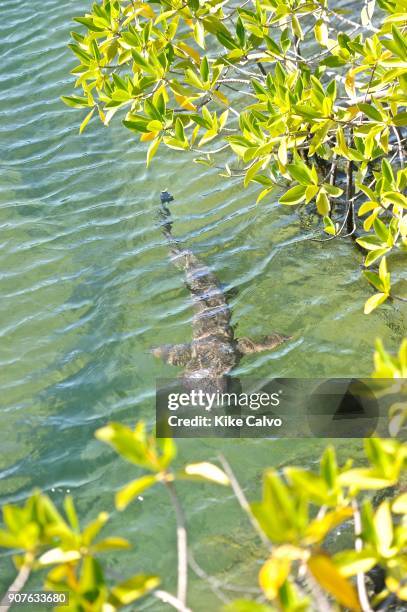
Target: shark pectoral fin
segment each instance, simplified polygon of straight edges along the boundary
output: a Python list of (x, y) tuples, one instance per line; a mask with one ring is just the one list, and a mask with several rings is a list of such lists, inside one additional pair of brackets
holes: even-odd
[(190, 361), (191, 357), (191, 346), (188, 342), (187, 344), (166, 345), (162, 345), (157, 347), (152, 348), (151, 353), (156, 357), (161, 359), (165, 362), (171, 365), (180, 366), (185, 366)]
[(274, 333), (257, 340), (245, 337), (237, 340), (237, 348), (239, 352), (243, 355), (271, 350), (290, 339), (292, 337), (282, 334), (278, 333)]

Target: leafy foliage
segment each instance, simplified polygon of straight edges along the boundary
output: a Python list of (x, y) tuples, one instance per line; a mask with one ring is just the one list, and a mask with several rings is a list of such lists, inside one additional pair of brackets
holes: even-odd
[[(222, 176), (244, 175), (244, 185), (254, 182), (261, 186), (258, 202), (277, 189), (284, 189), (279, 203), (292, 206), (307, 205), (318, 214), (329, 239), (352, 235), (365, 253), (366, 278), (377, 291), (365, 304), (366, 314), (393, 296), (385, 256), (390, 257), (407, 246), (405, 146), (402, 130), (407, 124), (406, 102), (407, 76), (406, 6), (403, 1), (370, 0), (362, 4), (359, 24), (327, 0), (259, 0), (237, 4), (230, 1), (162, 0), (153, 3), (101, 0), (83, 17), (76, 18), (83, 31), (73, 32), (70, 47), (80, 63), (72, 71), (83, 94), (62, 98), (70, 107), (87, 109), (81, 132), (96, 113), (105, 125), (120, 111), (124, 125), (144, 142), (150, 142), (147, 154), (148, 165), (161, 145), (180, 151), (193, 151), (200, 155), (195, 161), (211, 167), (219, 155), (224, 156)], [(364, 235), (356, 234), (357, 216), (363, 221)], [(379, 274), (369, 268), (384, 260)], [(210, 141), (214, 149), (205, 149)], [(380, 27), (372, 25), (381, 19)]]
[[(84, 610), (91, 612), (114, 612), (155, 590), (161, 580), (156, 576), (137, 574), (124, 581), (112, 584), (105, 574), (99, 559), (100, 554), (114, 550), (129, 549), (129, 541), (119, 537), (109, 537), (99, 540), (98, 535), (110, 517), (106, 512), (101, 512), (96, 519), (81, 531), (73, 500), (69, 495), (64, 502), (64, 516), (59, 512), (48, 496), (37, 492), (23, 506), (7, 505), (3, 507), (3, 520), (5, 528), (0, 531), (0, 547), (16, 550), (18, 554), (13, 558), (17, 569), (30, 572), (44, 568), (51, 568), (45, 579), (44, 585), (47, 589), (68, 592), (70, 605), (63, 608), (77, 612)], [(177, 478), (208, 481), (227, 486), (230, 480), (219, 467), (208, 462), (189, 464), (176, 474), (169, 469), (176, 454), (175, 444), (172, 439), (158, 439), (148, 434), (144, 422), (139, 422), (134, 430), (117, 423), (112, 423), (96, 431), (96, 437), (108, 443), (126, 460), (151, 473), (137, 478), (121, 489), (116, 495), (116, 508), (121, 511), (139, 494), (158, 482), (171, 483)]]
[[(376, 341), (376, 350), (374, 354), (374, 361), (375, 369), (372, 376), (377, 379), (378, 388), (378, 393), (382, 387), (382, 393), (387, 395), (392, 394), (397, 394), (399, 399), (390, 406), (389, 413), (389, 431), (391, 436), (396, 437), (405, 431), (405, 426), (407, 422), (407, 402), (402, 398), (407, 398), (407, 386), (406, 382), (407, 374), (407, 339), (404, 339), (401, 345), (397, 356), (393, 356), (384, 349), (383, 343), (379, 340)], [(393, 379), (393, 384), (389, 385), (389, 379)]]
[(113, 612), (136, 600), (156, 587), (160, 581), (156, 576), (136, 575), (123, 582), (108, 586), (99, 558), (102, 553), (114, 550), (126, 549), (131, 546), (125, 539), (118, 537), (97, 538), (110, 516), (104, 511), (81, 531), (72, 497), (66, 497), (64, 504), (64, 514), (60, 513), (47, 495), (36, 492), (23, 506), (7, 505), (3, 507), (3, 515), (4, 529), (0, 531), (0, 546), (15, 550), (14, 563), (18, 569), (31, 571), (45, 568), (49, 570), (44, 583), (45, 588), (69, 593), (69, 610), (108, 610)]
[[(386, 570), (387, 576), (386, 584), (388, 592), (395, 592), (402, 600), (407, 594), (400, 579), (405, 569), (406, 526), (395, 523), (392, 513), (404, 509), (404, 496), (397, 497), (392, 506), (386, 499), (375, 511), (369, 498), (364, 500), (361, 512), (363, 548), (346, 550), (331, 555), (323, 545), (331, 532), (347, 522), (359, 511), (356, 501), (361, 491), (379, 490), (395, 484), (399, 481), (402, 470), (406, 468), (407, 447), (399, 442), (374, 439), (367, 439), (365, 445), (370, 467), (362, 468), (353, 468), (350, 461), (343, 467), (338, 466), (333, 447), (328, 447), (321, 459), (319, 474), (300, 468), (288, 467), (281, 476), (274, 470), (265, 471), (262, 501), (252, 505), (252, 510), (262, 529), (274, 545), (271, 556), (260, 571), (260, 584), (267, 598), (278, 603), (282, 609), (293, 609), (284, 605), (286, 589), (296, 590), (291, 577), (295, 563), (316, 579), (320, 586), (346, 608), (361, 609), (357, 593), (349, 578), (359, 573), (368, 571), (378, 564)], [(300, 594), (296, 593), (296, 601), (300, 602)], [(388, 596), (387, 590), (381, 597)]]
[[(360, 610), (361, 589), (356, 589), (353, 578), (379, 565), (385, 573), (385, 588), (372, 599), (372, 606), (391, 597), (407, 601), (406, 585), (407, 505), (406, 493), (401, 493), (374, 506), (370, 493), (398, 485), (407, 468), (407, 444), (394, 440), (366, 439), (365, 444), (367, 466), (354, 468), (350, 459), (342, 467), (338, 464), (334, 448), (329, 446), (321, 458), (318, 473), (291, 465), (281, 472), (271, 469), (264, 471), (262, 500), (250, 505), (249, 511), (270, 544), (270, 553), (259, 571), (259, 583), (265, 601), (238, 600), (225, 606), (227, 612), (265, 612), (276, 608), (267, 606), (266, 600), (283, 611), (315, 609), (316, 585), (327, 602), (331, 600), (351, 610)], [(48, 496), (36, 492), (23, 506), (7, 505), (3, 508), (4, 529), (0, 530), (0, 546), (15, 550), (14, 562), (17, 569), (33, 571), (46, 568), (45, 589), (69, 592), (70, 600), (68, 609), (74, 611), (113, 612), (151, 593), (158, 593), (159, 577), (139, 574), (115, 584), (105, 573), (98, 557), (105, 552), (129, 548), (130, 544), (120, 537), (98, 538), (109, 517), (104, 511), (81, 531), (72, 497), (65, 498), (63, 514), (59, 512)], [(158, 482), (168, 485), (178, 478), (202, 479), (224, 485), (230, 485), (229, 477), (216, 465), (206, 462), (190, 464), (177, 473), (170, 468), (176, 450), (171, 440), (159, 441), (147, 434), (144, 424), (140, 422), (135, 429), (112, 424), (99, 430), (96, 435), (113, 446), (120, 455), (149, 473), (134, 480), (116, 495), (116, 506), (120, 511), (142, 491)], [(329, 540), (333, 532), (354, 522), (355, 548), (346, 548), (334, 553), (330, 552)]]

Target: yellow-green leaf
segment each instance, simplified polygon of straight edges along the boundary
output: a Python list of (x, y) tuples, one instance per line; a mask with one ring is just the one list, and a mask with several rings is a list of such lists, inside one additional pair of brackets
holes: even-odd
[(389, 555), (393, 538), (393, 525), (389, 501), (387, 500), (382, 502), (375, 514), (374, 522), (378, 543), (378, 547), (381, 555), (385, 557)]
[(111, 595), (109, 598), (109, 603), (117, 606), (117, 601), (124, 606), (128, 605), (148, 592), (157, 587), (160, 582), (159, 578), (155, 576), (142, 575), (138, 575), (115, 586), (111, 591)]
[(95, 553), (103, 552), (113, 550), (119, 550), (130, 549), (131, 547), (130, 543), (126, 539), (119, 537), (109, 537), (104, 539), (92, 546), (92, 552)]
[(81, 134), (85, 129), (93, 115), (95, 111), (95, 106), (86, 116), (84, 120), (82, 122), (79, 129), (79, 133)]
[(115, 498), (116, 508), (119, 510), (124, 510), (134, 498), (141, 494), (145, 490), (153, 485), (157, 482), (157, 475), (146, 475), (131, 482), (119, 490), (116, 494)]
[(297, 185), (286, 192), (279, 200), (280, 204), (290, 205), (294, 205), (299, 203), (305, 199), (306, 186), (302, 185)]
[(330, 204), (329, 199), (327, 195), (324, 190), (321, 189), (318, 194), (316, 201), (317, 208), (318, 212), (321, 216), (327, 216), (330, 210)]
[(265, 595), (270, 601), (277, 597), (279, 590), (287, 578), (289, 574), (291, 566), (291, 561), (286, 558), (281, 558), (271, 557), (262, 567), (259, 573), (259, 583)]
[(380, 305), (386, 301), (388, 297), (388, 293), (377, 293), (370, 297), (366, 302), (364, 308), (364, 312), (365, 314), (369, 314)]
[(336, 553), (332, 559), (343, 577), (350, 577), (360, 573), (364, 573), (368, 571), (378, 563), (377, 555), (376, 557), (372, 551), (367, 550), (359, 552), (350, 550), (347, 550)]
[(307, 564), (310, 571), (319, 584), (337, 600), (342, 605), (353, 610), (360, 610), (360, 606), (357, 594), (354, 588), (341, 574), (338, 569), (329, 557), (323, 554), (317, 554), (311, 556)]
[(151, 143), (148, 150), (147, 155), (147, 165), (148, 167), (157, 150), (162, 140), (162, 137), (159, 137), (154, 140)]
[(394, 481), (377, 474), (375, 471), (369, 468), (354, 468), (340, 474), (338, 478), (340, 485), (365, 490), (376, 490), (388, 487), (393, 485)]

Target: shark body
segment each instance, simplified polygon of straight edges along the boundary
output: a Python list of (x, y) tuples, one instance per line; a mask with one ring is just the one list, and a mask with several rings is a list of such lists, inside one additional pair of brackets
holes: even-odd
[(167, 205), (174, 198), (167, 192), (161, 192), (161, 206), (162, 232), (168, 242), (173, 263), (184, 272), (186, 285), (192, 297), (194, 312), (192, 323), (192, 341), (186, 344), (164, 345), (152, 349), (153, 354), (170, 364), (184, 367), (182, 378), (186, 389), (198, 388), (226, 390), (229, 373), (237, 366), (244, 355), (274, 349), (291, 337), (277, 332), (256, 341), (248, 338), (235, 338), (234, 330), (231, 324), (231, 311), (226, 296), (216, 275), (190, 250), (182, 247), (179, 242), (172, 234), (172, 225), (171, 214)]

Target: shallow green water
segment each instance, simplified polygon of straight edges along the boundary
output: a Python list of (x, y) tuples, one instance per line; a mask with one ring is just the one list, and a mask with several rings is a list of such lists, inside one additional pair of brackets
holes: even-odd
[[(270, 203), (255, 207), (254, 191), (242, 189), (239, 182), (226, 183), (178, 153), (163, 152), (147, 172), (144, 165), (145, 151), (119, 124), (107, 130), (96, 124), (81, 137), (76, 133), (81, 116), (63, 106), (58, 97), (70, 91), (72, 61), (66, 46), (72, 16), (81, 13), (87, 3), (27, 0), (16, 3), (0, 0), (1, 27), (0, 108), (0, 394), (2, 442), (0, 457), (0, 501), (21, 501), (35, 487), (41, 487), (58, 501), (68, 489), (74, 494), (84, 521), (101, 509), (111, 509), (113, 491), (136, 474), (93, 438), (94, 431), (108, 420), (134, 423), (140, 416), (153, 423), (155, 378), (174, 375), (170, 367), (155, 362), (147, 350), (158, 341), (183, 342), (190, 338), (191, 307), (180, 274), (172, 267), (155, 219), (160, 190), (168, 186), (174, 195), (175, 231), (210, 264), (224, 284), (239, 289), (232, 301), (234, 322), (240, 335), (260, 335), (276, 330), (295, 335), (293, 340), (278, 351), (244, 360), (239, 372), (255, 377), (369, 375), (374, 337), (381, 336), (392, 349), (406, 330), (406, 310), (397, 305), (383, 308), (366, 318), (362, 312), (369, 290), (359, 273), (360, 257), (349, 243), (320, 245), (303, 240), (303, 229), (295, 212)], [(193, 551), (206, 570), (231, 581), (253, 578), (259, 551), (229, 492), (200, 484), (180, 488), (188, 513)], [(152, 490), (120, 516), (114, 513), (112, 531), (125, 530), (136, 547), (133, 553), (116, 555), (110, 563), (114, 571), (127, 576), (140, 570), (162, 573), (165, 587), (172, 588), (175, 574), (173, 515), (163, 491)], [(214, 459), (221, 448), (252, 496), (259, 493), (261, 467), (295, 461), (311, 465), (323, 446), (323, 441), (205, 440), (180, 442), (179, 463), (184, 459)], [(205, 586), (193, 581), (191, 603), (197, 611), (215, 605)], [(3, 588), (11, 576), (9, 561), (3, 557), (0, 583)]]

